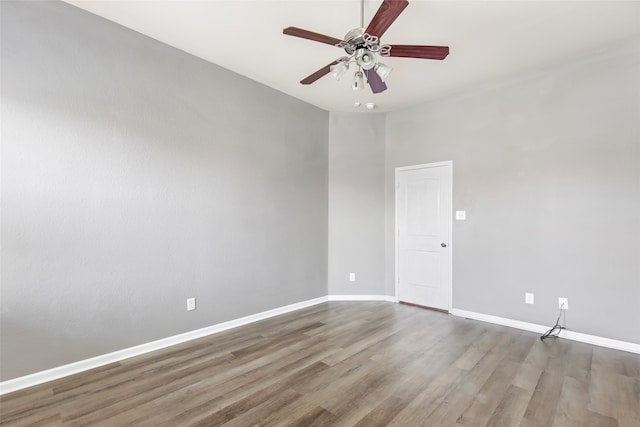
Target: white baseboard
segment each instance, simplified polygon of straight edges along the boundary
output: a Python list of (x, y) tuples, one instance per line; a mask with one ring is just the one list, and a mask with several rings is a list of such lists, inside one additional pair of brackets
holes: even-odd
[[(449, 312), (453, 315), (519, 329), (538, 333), (542, 334), (548, 330), (550, 326), (546, 326), (525, 322), (479, 313), (456, 309), (453, 309)], [(567, 339), (604, 347), (640, 354), (640, 344), (606, 338), (577, 332), (568, 330), (562, 330), (559, 336)]]
[(376, 301), (397, 302), (397, 300), (394, 296), (382, 295), (329, 295), (328, 298), (329, 301)]
[(0, 395), (40, 384), (91, 369), (95, 368), (160, 349), (234, 328), (318, 304), (328, 301), (328, 297), (325, 296), (281, 307), (188, 332), (110, 353), (91, 358), (43, 371), (6, 381), (0, 383)]

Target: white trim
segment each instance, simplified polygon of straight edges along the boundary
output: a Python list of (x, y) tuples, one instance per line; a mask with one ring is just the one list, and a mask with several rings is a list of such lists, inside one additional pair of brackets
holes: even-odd
[(433, 167), (448, 166), (452, 166), (454, 161), (450, 160), (445, 161), (436, 162), (421, 164), (408, 166), (398, 167), (395, 168), (396, 172), (406, 171), (411, 170), (417, 169), (421, 169)]
[(374, 301), (397, 302), (396, 297), (387, 295), (328, 295), (328, 301)]
[(115, 362), (185, 342), (262, 320), (322, 303), (328, 301), (328, 296), (317, 298), (300, 302), (210, 326), (121, 350), (91, 358), (6, 381), (0, 383), (0, 395), (26, 388)]
[[(640, 344), (606, 338), (577, 332), (568, 330), (562, 330), (559, 337), (571, 340), (599, 346), (640, 354)], [(550, 327), (541, 325), (525, 322), (479, 313), (457, 309), (453, 309), (449, 311), (453, 315), (500, 325), (506, 326), (538, 333), (545, 333)]]
[(398, 199), (399, 173), (405, 171), (445, 166), (447, 166), (449, 180), (449, 205), (448, 248), (449, 252), (448, 275), (449, 279), (447, 284), (449, 293), (448, 298), (448, 311), (451, 312), (453, 308), (453, 221), (453, 160), (436, 162), (395, 168), (395, 182), (394, 186), (395, 192), (394, 202), (395, 220), (394, 230), (395, 272), (394, 276), (395, 280), (395, 302), (399, 301), (399, 273), (398, 260), (399, 256), (398, 249), (398, 238), (399, 234), (398, 223)]
[(449, 249), (448, 277), (449, 279), (448, 287), (449, 291), (449, 298), (448, 311), (453, 310), (453, 220), (454, 222), (453, 215), (454, 215), (453, 208), (453, 161), (448, 161), (444, 164), (448, 164), (449, 178), (449, 217), (448, 237)]

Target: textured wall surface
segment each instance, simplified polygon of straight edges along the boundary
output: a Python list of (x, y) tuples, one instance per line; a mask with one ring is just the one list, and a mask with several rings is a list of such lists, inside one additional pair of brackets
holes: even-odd
[[(8, 379), (327, 294), (327, 234), (328, 113), (62, 2), (2, 2), (2, 200), (1, 237), (2, 380)], [(186, 297), (197, 297), (197, 311), (186, 312)]]
[[(385, 293), (384, 280), (384, 150), (385, 114), (359, 114), (331, 113), (330, 119), (329, 170), (329, 264), (328, 281), (329, 294), (348, 294), (381, 295)], [(356, 273), (356, 282), (349, 282), (349, 273)]]
[[(640, 41), (634, 40), (607, 51), (503, 85), (388, 114), (386, 142), (387, 246), (387, 292), (393, 293), (393, 253), (394, 167), (453, 159), (454, 210), (467, 210), (467, 221), (453, 221), (453, 308), (541, 324), (553, 324), (558, 313), (557, 297), (568, 297), (570, 310), (566, 312), (566, 326), (575, 331), (610, 338), (640, 343)], [(535, 305), (524, 305), (524, 292), (535, 293)]]

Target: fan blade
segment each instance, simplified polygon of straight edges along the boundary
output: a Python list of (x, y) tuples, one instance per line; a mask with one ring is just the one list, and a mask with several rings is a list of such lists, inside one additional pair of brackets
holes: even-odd
[(301, 84), (306, 85), (313, 83), (317, 80), (330, 72), (330, 67), (336, 64), (340, 61), (337, 60), (323, 67), (307, 77), (300, 81)]
[(321, 34), (295, 27), (288, 27), (283, 30), (283, 34), (298, 37), (315, 41), (328, 44), (335, 46), (343, 41), (342, 40)]
[(386, 90), (387, 88), (386, 84), (382, 81), (379, 75), (372, 69), (370, 70), (364, 70), (364, 72), (367, 77), (367, 79), (373, 93), (375, 94), (380, 93)]
[(449, 47), (445, 46), (431, 46), (409, 45), (391, 45), (390, 54), (391, 57), (402, 57), (426, 59), (443, 60), (449, 53)]
[(406, 0), (384, 0), (380, 7), (369, 24), (365, 32), (373, 36), (381, 37), (402, 12), (410, 3)]

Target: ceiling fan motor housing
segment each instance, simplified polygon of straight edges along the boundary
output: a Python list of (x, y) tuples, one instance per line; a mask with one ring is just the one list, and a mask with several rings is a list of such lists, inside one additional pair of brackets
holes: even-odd
[(348, 32), (345, 36), (344, 40), (336, 45), (338, 47), (345, 48), (348, 54), (351, 54), (359, 48), (366, 47), (373, 51), (379, 50), (379, 37), (371, 35), (365, 32), (364, 28), (357, 28)]
[(344, 45), (339, 47), (344, 47), (345, 52), (351, 56), (357, 49), (365, 46), (365, 41), (363, 36), (365, 31), (364, 28), (357, 28), (350, 31), (345, 35), (344, 40)]

